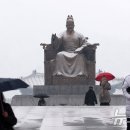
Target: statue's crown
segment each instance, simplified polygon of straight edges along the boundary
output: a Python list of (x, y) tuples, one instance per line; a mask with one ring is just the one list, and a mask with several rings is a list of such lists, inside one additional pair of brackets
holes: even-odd
[(73, 17), (72, 15), (68, 15), (67, 20), (68, 22), (70, 20), (74, 22)]

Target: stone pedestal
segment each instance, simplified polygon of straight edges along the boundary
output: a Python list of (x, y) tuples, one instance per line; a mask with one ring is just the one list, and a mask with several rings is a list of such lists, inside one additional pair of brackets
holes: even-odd
[[(80, 106), (84, 105), (84, 101), (85, 95), (49, 95), (50, 97), (45, 99), (47, 107), (48, 106), (64, 106), (62, 105), (71, 106)], [(11, 105), (16, 106), (37, 106), (38, 104), (39, 98), (36, 98), (31, 95), (16, 95), (18, 96), (14, 96), (12, 100)], [(125, 100), (126, 100), (124, 96), (122, 95), (111, 95), (111, 106), (120, 106), (125, 105)], [(97, 100), (99, 100), (99, 98), (97, 94)], [(99, 106), (99, 101), (98, 102), (97, 106), (98, 104)]]
[[(71, 106), (77, 105), (75, 106), (83, 105), (84, 103), (85, 93), (88, 91), (89, 85), (46, 85), (38, 86), (38, 85), (33, 87), (33, 91), (34, 97), (42, 97), (42, 95), (49, 95), (50, 97), (45, 99), (47, 103), (47, 105), (53, 105), (51, 106), (62, 105), (73, 105)], [(99, 86), (94, 86), (94, 91), (97, 93), (99, 93)]]
[(76, 85), (83, 86), (81, 85), (86, 86), (87, 83), (87, 87), (89, 85), (95, 85), (95, 79), (90, 77), (91, 78), (89, 78), (85, 76), (70, 77), (58, 76), (53, 76), (53, 85), (60, 85), (68, 87), (67, 86), (67, 85), (72, 86), (78, 86)]
[[(33, 87), (33, 92), (34, 96), (37, 96), (45, 94), (50, 95), (83, 95), (88, 91), (89, 85), (38, 85)], [(95, 84), (94, 89), (94, 90), (96, 94), (99, 93), (99, 86), (96, 86)]]

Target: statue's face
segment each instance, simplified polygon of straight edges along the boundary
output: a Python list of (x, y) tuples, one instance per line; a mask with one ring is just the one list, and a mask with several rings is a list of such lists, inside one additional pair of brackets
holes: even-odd
[(69, 21), (68, 20), (66, 24), (67, 30), (68, 32), (72, 32), (74, 29), (74, 22), (70, 20)]

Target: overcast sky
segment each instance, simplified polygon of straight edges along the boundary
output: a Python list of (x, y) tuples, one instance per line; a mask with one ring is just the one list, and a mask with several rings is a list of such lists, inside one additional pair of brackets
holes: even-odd
[(130, 74), (130, 59), (129, 61), (130, 53), (130, 0), (0, 0), (0, 77), (17, 77), (26, 76), (30, 74), (35, 69), (39, 72), (44, 72), (44, 55), (42, 47), (40, 45), (41, 42), (50, 43), (51, 35), (53, 32), (58, 34), (66, 29), (65, 25), (66, 19), (68, 14), (72, 14), (74, 18), (75, 24), (75, 30), (83, 34), (84, 36), (89, 37), (89, 42), (94, 43), (100, 43), (100, 45), (97, 49), (96, 58), (96, 70), (101, 69), (104, 71), (108, 71), (112, 73), (117, 77), (123, 77)]

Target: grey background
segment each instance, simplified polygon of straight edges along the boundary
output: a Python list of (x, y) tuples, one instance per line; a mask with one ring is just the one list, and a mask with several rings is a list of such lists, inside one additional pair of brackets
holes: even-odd
[(93, 43), (97, 42), (101, 44), (100, 45), (97, 50), (97, 65), (96, 70), (100, 69), (111, 72), (117, 77), (123, 77), (129, 74), (129, 69), (130, 63), (127, 58), (130, 54), (129, 50), (130, 46), (129, 42), (130, 40), (129, 33), (130, 35), (130, 7), (129, 9), (130, 1), (128, 0), (111, 0), (107, 1), (101, 0), (66, 0), (54, 0), (56, 1), (48, 0), (37, 0), (39, 1), (33, 0), (0, 0), (0, 77), (16, 77), (25, 76), (31, 73), (35, 69), (40, 72), (44, 72), (43, 61), (44, 63), (43, 51), (39, 44), (42, 42), (50, 43), (51, 34), (55, 33), (59, 34), (60, 32), (65, 30), (65, 24), (66, 18), (68, 14), (72, 14), (74, 18), (75, 22), (75, 30), (76, 30), (89, 38), (89, 42)]

